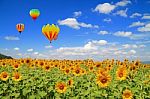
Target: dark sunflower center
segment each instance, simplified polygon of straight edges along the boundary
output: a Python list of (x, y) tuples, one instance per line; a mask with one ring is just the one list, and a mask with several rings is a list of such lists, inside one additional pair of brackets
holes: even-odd
[(69, 70), (67, 68), (66, 73), (69, 73)]
[(100, 64), (99, 64), (97, 65), (96, 66), (96, 67), (100, 67)]
[(31, 61), (27, 60), (26, 63), (29, 63)]
[(123, 95), (127, 98), (131, 97), (130, 96), (130, 93), (126, 93)]
[(15, 68), (18, 68), (18, 65), (15, 65)]
[(47, 71), (50, 67), (48, 66), (46, 66)]
[(77, 69), (76, 72), (77, 74), (81, 71)]
[(14, 78), (19, 79), (19, 75), (18, 74), (14, 76), (16, 77)]
[(71, 81), (69, 79), (69, 85), (71, 85)]
[(45, 64), (41, 62), (40, 64), (41, 66)]
[(92, 68), (94, 67), (90, 67), (90, 70), (94, 69)]
[(64, 88), (64, 85), (60, 85), (59, 88), (61, 90), (65, 89)]
[(3, 78), (7, 78), (7, 74), (3, 74)]
[(123, 77), (123, 73), (119, 73), (119, 77)]
[(102, 83), (106, 83), (107, 81), (106, 77), (105, 79), (104, 77), (101, 81)]
[(62, 66), (62, 69), (66, 68), (64, 67), (66, 66)]

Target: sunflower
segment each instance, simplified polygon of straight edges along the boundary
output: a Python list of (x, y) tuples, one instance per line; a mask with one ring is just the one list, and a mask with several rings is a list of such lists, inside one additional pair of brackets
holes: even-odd
[(98, 75), (96, 81), (96, 82), (99, 86), (105, 88), (103, 87), (107, 87), (111, 80), (111, 76), (108, 74), (104, 74), (106, 75)]
[(2, 72), (0, 75), (1, 80), (5, 81), (8, 80), (9, 76), (7, 72)]
[(15, 72), (14, 74), (13, 72), (13, 77), (11, 78), (15, 81), (20, 81), (22, 77), (20, 73), (19, 72)]
[(116, 71), (116, 76), (117, 80), (125, 80), (127, 76), (127, 71), (125, 67), (121, 68), (117, 68), (119, 69)]
[(49, 65), (45, 65), (44, 68), (45, 71), (50, 71), (51, 67)]
[(19, 69), (20, 65), (21, 64), (15, 63), (13, 66), (13, 67), (15, 70)]
[(80, 76), (82, 72), (82, 69), (80, 67), (76, 67), (75, 69), (74, 67), (73, 74), (76, 76)]
[(64, 72), (65, 74), (69, 74), (70, 72), (70, 68), (65, 68)]
[(65, 83), (61, 82), (57, 82), (55, 86), (56, 91), (59, 93), (65, 93), (67, 89), (67, 87)]
[(123, 99), (132, 99), (132, 95), (133, 96), (131, 91), (127, 89), (125, 91), (124, 90), (122, 95)]
[(25, 62), (26, 64), (30, 64), (31, 63), (31, 59), (26, 59)]
[(89, 66), (89, 71), (92, 72), (94, 71), (94, 66)]
[(71, 87), (73, 87), (73, 83), (74, 83), (72, 79), (71, 78), (68, 82), (68, 86)]

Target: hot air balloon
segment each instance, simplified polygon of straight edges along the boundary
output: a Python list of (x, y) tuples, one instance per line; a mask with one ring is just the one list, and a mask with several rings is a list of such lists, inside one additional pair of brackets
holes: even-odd
[(40, 14), (40, 11), (37, 9), (31, 9), (30, 12), (31, 13), (29, 13), (33, 20), (36, 20)]
[(20, 23), (16, 25), (16, 28), (20, 34), (21, 34), (21, 33), (24, 29), (24, 24)]
[(51, 44), (52, 40), (56, 40), (58, 36), (60, 30), (58, 26), (53, 24), (52, 25), (48, 24), (46, 25), (44, 25), (42, 29), (42, 32), (47, 39), (51, 41), (50, 42)]

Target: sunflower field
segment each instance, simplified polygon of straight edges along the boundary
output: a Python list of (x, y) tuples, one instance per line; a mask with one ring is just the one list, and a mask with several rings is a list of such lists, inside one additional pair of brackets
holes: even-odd
[(127, 59), (123, 61), (116, 60), (112, 59), (108, 59), (101, 61), (95, 61), (91, 59), (83, 60), (47, 60), (33, 59), (27, 58), (29, 59), (4, 59), (0, 60), (0, 99), (150, 99), (150, 64), (142, 64), (139, 60), (131, 61)]

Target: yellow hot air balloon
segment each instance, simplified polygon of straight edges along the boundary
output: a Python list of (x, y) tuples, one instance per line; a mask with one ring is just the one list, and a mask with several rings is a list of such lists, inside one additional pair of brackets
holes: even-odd
[(20, 34), (21, 34), (21, 33), (24, 29), (24, 24), (20, 23), (16, 25), (16, 28)]
[(31, 9), (30, 12), (31, 13), (29, 13), (33, 20), (35, 20), (39, 17), (40, 13), (41, 12), (37, 9)]
[(49, 41), (50, 39), (50, 44), (52, 40), (56, 40), (58, 36), (60, 30), (58, 26), (53, 24), (52, 25), (48, 24), (46, 25), (44, 25), (42, 29), (42, 32)]

